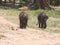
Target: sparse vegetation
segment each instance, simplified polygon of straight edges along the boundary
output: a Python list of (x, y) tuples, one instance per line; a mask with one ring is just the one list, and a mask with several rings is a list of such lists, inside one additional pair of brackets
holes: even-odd
[(0, 39), (5, 37), (5, 36), (0, 34)]
[[(60, 45), (60, 0), (0, 0), (0, 45), (30, 45), (28, 44), (33, 45)], [(49, 18), (48, 17), (47, 24), (47, 28), (46, 29), (38, 28), (39, 24), (38, 26), (38, 21), (37, 17), (40, 12), (45, 12)], [(28, 15), (28, 25), (26, 29), (23, 29), (19, 28), (19, 15), (22, 11), (26, 12)]]
[[(48, 10), (44, 10), (38, 9), (40, 10), (29, 10), (25, 11), (28, 15), (29, 16), (28, 27), (31, 28), (38, 29), (38, 25), (35, 24), (39, 23), (37, 21), (37, 17), (40, 12), (44, 11), (49, 17), (48, 22), (47, 20), (47, 24), (48, 28), (52, 28), (50, 27), (54, 28), (60, 28), (60, 19), (59, 21), (60, 17), (60, 12), (51, 10), (52, 11)], [(9, 9), (8, 11), (7, 9), (6, 16), (5, 14), (6, 19), (11, 21), (12, 22), (16, 24), (19, 24), (19, 21), (18, 16), (21, 11), (14, 9)], [(60, 29), (58, 29), (57, 32), (60, 32), (58, 30), (60, 30)]]

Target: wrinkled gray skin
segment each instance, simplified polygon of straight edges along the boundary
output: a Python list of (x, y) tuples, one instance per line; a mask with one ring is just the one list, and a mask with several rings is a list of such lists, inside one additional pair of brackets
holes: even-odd
[(21, 12), (19, 16), (20, 26), (21, 29), (26, 28), (28, 20), (28, 16), (25, 12)]
[(46, 28), (47, 26), (46, 22), (48, 18), (48, 16), (43, 12), (41, 12), (38, 16), (38, 20), (39, 28)]

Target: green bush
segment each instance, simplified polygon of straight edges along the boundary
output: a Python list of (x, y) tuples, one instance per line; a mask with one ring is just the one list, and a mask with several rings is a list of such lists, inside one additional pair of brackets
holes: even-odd
[(22, 7), (26, 5), (22, 3), (21, 3), (20, 2), (19, 7)]
[(24, 0), (20, 0), (19, 8), (20, 7), (26, 6), (25, 5), (25, 4)]
[(60, 5), (60, 0), (51, 0), (51, 5), (58, 6)]

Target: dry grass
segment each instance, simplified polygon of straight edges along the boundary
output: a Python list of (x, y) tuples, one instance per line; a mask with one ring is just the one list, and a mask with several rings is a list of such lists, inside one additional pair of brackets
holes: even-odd
[[(44, 12), (46, 12), (47, 15), (49, 16), (49, 18), (47, 22), (47, 29), (44, 30), (49, 32), (57, 32), (57, 33), (60, 33), (60, 18), (59, 17), (60, 17), (60, 12), (51, 10), (51, 11), (48, 11), (48, 10), (27, 10), (27, 11), (25, 11), (28, 15), (29, 16), (28, 25), (29, 28), (33, 28), (33, 29), (40, 29), (38, 28), (38, 25), (36, 25), (39, 22), (37, 21), (37, 15), (39, 14), (39, 12), (45, 11)], [(21, 11), (19, 11), (15, 9), (8, 9), (8, 10), (4, 10), (2, 9), (0, 10), (0, 12), (2, 14), (1, 16), (4, 16), (6, 19), (14, 23), (19, 25), (19, 19), (18, 19), (18, 16)], [(54, 29), (55, 27), (56, 29)], [(55, 30), (55, 31), (53, 31), (53, 30)], [(51, 29), (50, 28), (51, 28)], [(49, 30), (48, 29), (49, 29)], [(52, 31), (51, 31), (52, 30)]]
[[(20, 11), (16, 11), (16, 10), (1, 10), (1, 12), (0, 12), (1, 14), (4, 14), (0, 16), (0, 27), (2, 27), (0, 28), (0, 34), (3, 34), (1, 35), (1, 39), (0, 39), (0, 45), (60, 45), (60, 25), (58, 26), (58, 24), (60, 24), (60, 20), (59, 20), (60, 18), (54, 18), (54, 17), (51, 17), (48, 19), (47, 24), (48, 24), (48, 27), (46, 29), (40, 29), (38, 28), (38, 25), (36, 26), (36, 23), (37, 23), (37, 18), (36, 18), (37, 15), (34, 15), (35, 14), (34, 11), (33, 12), (32, 11), (30, 12), (30, 11), (26, 11), (29, 12), (28, 14), (31, 14), (29, 15), (29, 23), (28, 23), (29, 24), (29, 28), (26, 29), (19, 29), (18, 26), (15, 25), (20, 23), (18, 23), (18, 15)], [(2, 37), (6, 36), (6, 38), (3, 39)], [(13, 31), (11, 27), (13, 27), (14, 30)], [(11, 22), (13, 22), (12, 24)], [(32, 28), (34, 28), (33, 30)], [(16, 29), (18, 29), (16, 30)], [(18, 13), (17, 13), (18, 12)], [(15, 15), (14, 14), (15, 14)], [(59, 22), (59, 23), (58, 22)], [(57, 24), (58, 23), (58, 24)], [(15, 28), (16, 28), (16, 29)]]

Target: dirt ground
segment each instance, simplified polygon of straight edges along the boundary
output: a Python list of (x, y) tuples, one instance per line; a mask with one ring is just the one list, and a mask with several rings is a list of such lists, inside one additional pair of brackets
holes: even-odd
[(60, 11), (60, 7), (56, 7), (54, 8), (56, 11)]
[[(34, 29), (29, 29), (31, 28), (23, 29), (19, 29), (19, 26), (15, 24), (10, 22), (11, 21), (6, 20), (5, 17), (1, 16), (0, 17), (0, 35), (4, 35), (6, 37), (2, 37), (0, 40), (0, 45), (60, 45), (60, 34), (58, 33), (51, 33), (43, 31), (40, 29), (39, 30), (37, 29), (38, 30)], [(51, 28), (47, 28), (47, 30), (54, 29), (60, 29), (60, 28), (56, 28), (50, 27)], [(1, 14), (6, 15), (2, 12), (0, 12), (0, 15), (3, 15)], [(57, 17), (56, 19), (54, 18), (55, 19), (51, 18), (52, 19), (58, 21)], [(57, 8), (56, 10), (58, 10)]]
[[(6, 37), (1, 38), (0, 41), (0, 45), (60, 45), (60, 34), (53, 33), (45, 32), (40, 29), (41, 30), (29, 29), (31, 28), (24, 29), (20, 29), (18, 28), (19, 26), (8, 21), (4, 18), (5, 17), (0, 16), (0, 35), (4, 35)], [(48, 28), (48, 30), (49, 30), (49, 29)]]

